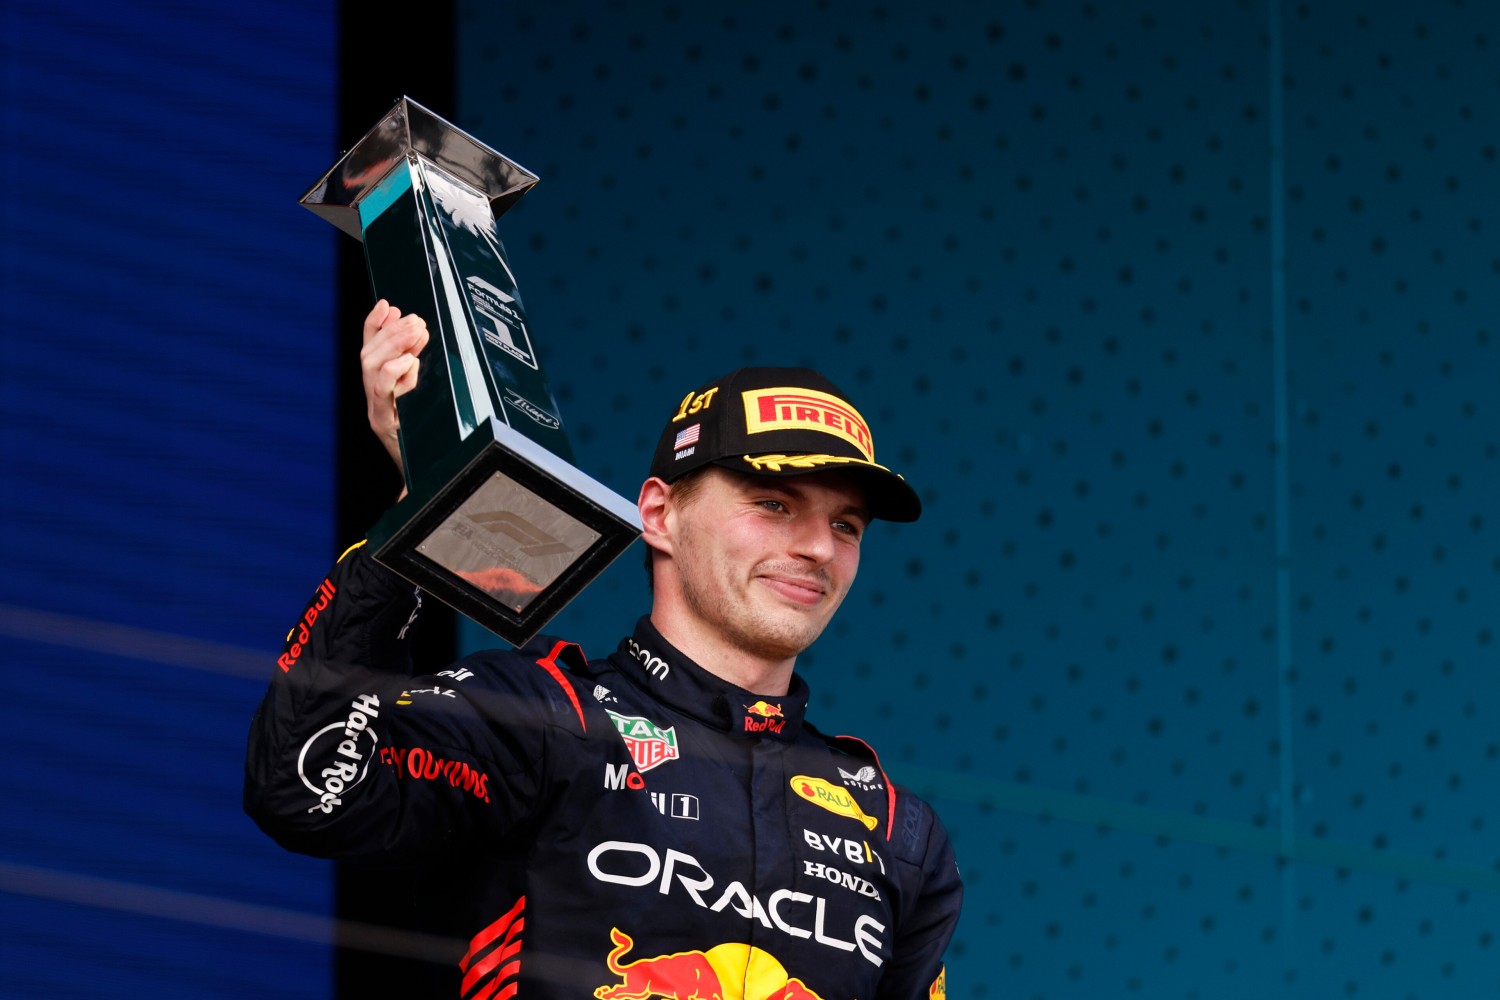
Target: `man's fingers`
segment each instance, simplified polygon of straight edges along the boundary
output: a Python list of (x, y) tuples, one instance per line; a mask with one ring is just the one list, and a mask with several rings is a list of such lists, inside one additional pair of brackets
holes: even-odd
[(374, 329), (369, 326), (375, 315), (373, 312), (367, 321), (365, 339), (361, 351), (361, 356), (367, 367), (379, 368), (393, 358), (405, 354), (419, 354), (428, 342), (429, 336), (425, 321), (415, 315), (408, 315), (386, 322)]
[(419, 368), (419, 359), (414, 355), (403, 355), (387, 362), (371, 374), (367, 381), (367, 392), (372, 422), (384, 423), (395, 420), (394, 400), (416, 386)]
[(372, 308), (365, 318), (363, 326), (363, 339), (367, 343), (388, 323), (394, 322), (400, 318), (400, 311), (382, 297)]
[(380, 299), (365, 318), (360, 360), (370, 426), (390, 454), (399, 469), (402, 464), (399, 443), (399, 416), (395, 403), (397, 398), (416, 386), (419, 366), (419, 355), (428, 342), (429, 336), (425, 322), (417, 315), (404, 315), (386, 300)]
[(405, 350), (413, 355), (420, 354), (427, 344), (430, 336), (427, 326), (421, 318), (413, 315), (406, 318), (411, 324), (403, 330), (403, 338), (409, 338)]
[(361, 365), (367, 394), (376, 397), (389, 397), (399, 384), (399, 392), (408, 391), (415, 383), (417, 375), (417, 359), (429, 340), (429, 335), (424, 323), (418, 317), (406, 316), (393, 327), (388, 325), (373, 339), (367, 342), (361, 352)]
[(417, 381), (419, 366), (419, 358), (413, 354), (407, 354), (397, 358), (386, 366), (385, 371), (391, 376), (392, 396), (398, 397), (413, 389)]

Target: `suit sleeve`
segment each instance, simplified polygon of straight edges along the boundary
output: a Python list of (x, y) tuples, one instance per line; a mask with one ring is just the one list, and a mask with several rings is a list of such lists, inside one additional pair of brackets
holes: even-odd
[(345, 554), (321, 585), (290, 632), (250, 729), (245, 769), (244, 808), (257, 824), (287, 850), (339, 859), (393, 859), (454, 840), (500, 837), (525, 818), (536, 798), (536, 775), (544, 748), (541, 728), (492, 726), (456, 679), (473, 673), (461, 663), (434, 676), (413, 676), (408, 635), (422, 601), (415, 589), (376, 563), (361, 545)]
[(929, 805), (915, 796), (903, 792), (897, 825), (904, 849), (900, 853), (906, 892), (894, 953), (880, 983), (878, 1000), (945, 1000), (946, 980), (944, 953), (954, 933), (961, 908), (963, 889), (958, 867), (946, 830)]

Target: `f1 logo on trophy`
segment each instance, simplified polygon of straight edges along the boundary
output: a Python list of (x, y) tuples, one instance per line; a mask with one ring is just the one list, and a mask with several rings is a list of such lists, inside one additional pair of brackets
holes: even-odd
[(640, 535), (636, 506), (576, 469), (555, 400), (542, 367), (506, 254), (496, 232), (496, 220), (537, 182), (538, 177), (405, 96), (300, 199), (300, 203), (362, 242), (375, 295), (425, 319), (432, 337), (420, 357), (422, 377), (397, 402), (408, 494), (369, 533), (376, 560), (516, 646), (532, 637)]

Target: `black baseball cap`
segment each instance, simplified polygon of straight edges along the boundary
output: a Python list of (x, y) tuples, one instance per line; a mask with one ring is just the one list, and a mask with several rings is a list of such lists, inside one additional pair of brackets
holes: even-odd
[(686, 394), (676, 403), (659, 441), (648, 473), (669, 483), (709, 463), (751, 475), (790, 476), (833, 470), (849, 472), (863, 486), (871, 517), (898, 522), (917, 521), (921, 511), (920, 498), (901, 476), (876, 462), (872, 437), (867, 423), (841, 390), (820, 374), (807, 368), (743, 367)]

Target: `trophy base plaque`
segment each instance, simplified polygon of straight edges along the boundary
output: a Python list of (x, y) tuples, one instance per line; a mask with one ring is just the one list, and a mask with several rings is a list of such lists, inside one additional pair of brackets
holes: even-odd
[(492, 418), (477, 428), (376, 524), (368, 536), (377, 561), (517, 647), (524, 644), (632, 543), (641, 531), (637, 509), (622, 498), (509, 426)]

